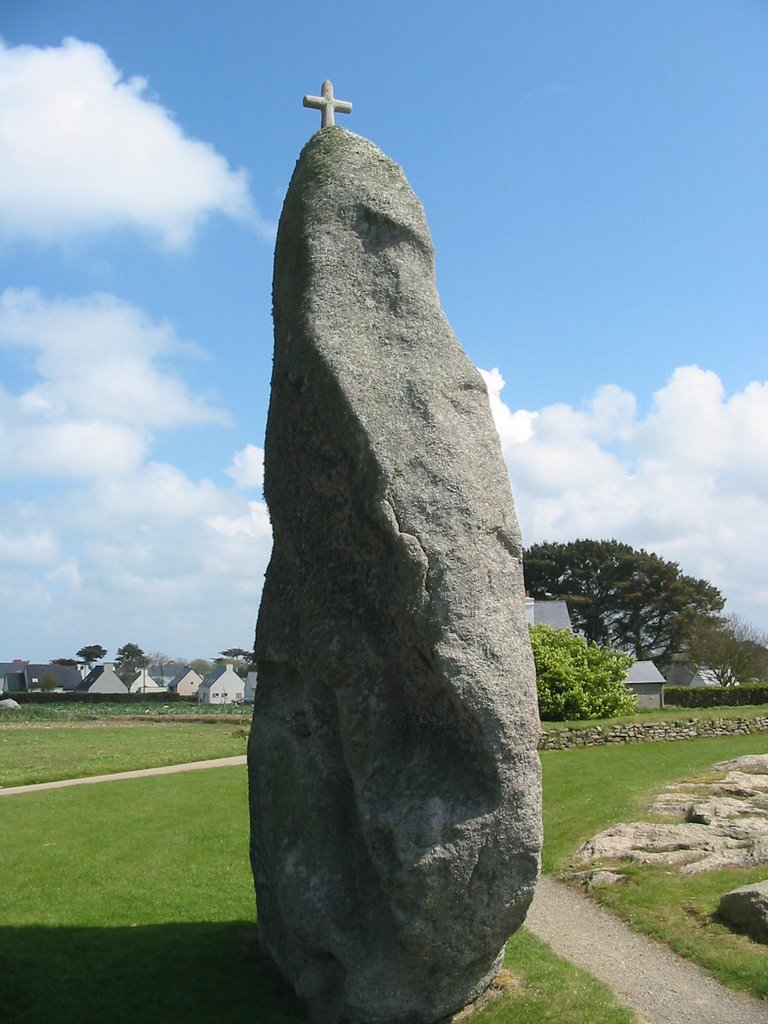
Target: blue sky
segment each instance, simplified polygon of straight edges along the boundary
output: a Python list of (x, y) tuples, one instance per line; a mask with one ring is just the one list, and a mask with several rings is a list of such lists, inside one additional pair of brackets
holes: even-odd
[(5, 0), (0, 17), (0, 657), (45, 660), (100, 642), (112, 653), (126, 641), (173, 656), (208, 657), (229, 646), (250, 647), (270, 542), (260, 471), (272, 352), (270, 297), (274, 230), (296, 158), (320, 119), (300, 103), (328, 77), (354, 111), (338, 123), (374, 141), (401, 166), (425, 207), (437, 252), (437, 282), (444, 308), (469, 357), (485, 373), (526, 542), (610, 536), (654, 551), (722, 588), (729, 610), (768, 631), (768, 5), (762, 0), (580, 0), (418, 4), (185, 2), (106, 4), (92, 0)]

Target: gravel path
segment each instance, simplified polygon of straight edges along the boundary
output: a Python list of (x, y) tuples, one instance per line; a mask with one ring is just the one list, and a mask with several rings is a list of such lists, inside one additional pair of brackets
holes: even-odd
[(548, 943), (555, 952), (587, 970), (611, 986), (622, 1004), (634, 1008), (645, 1024), (768, 1024), (768, 1004), (726, 988), (696, 966), (676, 955), (665, 946), (634, 932), (617, 918), (577, 891), (546, 876), (541, 878), (525, 924), (528, 930)]

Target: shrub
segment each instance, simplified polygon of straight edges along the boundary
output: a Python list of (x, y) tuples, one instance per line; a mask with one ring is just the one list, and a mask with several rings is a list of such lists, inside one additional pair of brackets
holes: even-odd
[(636, 697), (623, 681), (634, 658), (627, 654), (589, 642), (567, 630), (557, 630), (545, 625), (536, 625), (529, 628), (535, 663), (540, 716), (543, 720), (556, 721), (606, 718), (631, 713), (636, 710)]
[(726, 706), (739, 706), (768, 704), (768, 683), (733, 686), (690, 687), (668, 686), (664, 688), (664, 704), (685, 708), (700, 708)]

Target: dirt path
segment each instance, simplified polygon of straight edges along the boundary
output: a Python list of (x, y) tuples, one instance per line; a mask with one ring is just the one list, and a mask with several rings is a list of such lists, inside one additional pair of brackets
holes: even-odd
[(175, 765), (63, 780), (20, 786), (0, 788), (0, 797), (68, 787), (138, 778), (212, 768), (242, 765), (246, 765), (246, 754), (228, 757)]
[(526, 928), (550, 945), (555, 952), (580, 966), (610, 985), (621, 1002), (635, 1010), (645, 1024), (768, 1024), (768, 1004), (726, 988), (696, 966), (678, 956), (666, 947), (632, 931), (628, 926), (580, 893), (549, 877), (542, 877), (526, 921)]

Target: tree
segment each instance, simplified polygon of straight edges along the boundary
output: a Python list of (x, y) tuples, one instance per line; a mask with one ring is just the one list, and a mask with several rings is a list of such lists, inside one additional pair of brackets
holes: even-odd
[(558, 598), (566, 600), (574, 628), (591, 641), (633, 653), (638, 660), (656, 659), (669, 660), (674, 655), (687, 651), (696, 624), (703, 618), (711, 618), (721, 611), (725, 602), (718, 589), (707, 581), (683, 575), (677, 563), (667, 561), (656, 555), (613, 540), (578, 540), (568, 543), (542, 543), (531, 546), (524, 554), (525, 589), (534, 599)]
[(100, 660), (106, 656), (107, 650), (99, 645), (86, 645), (76, 652), (76, 656), (86, 663), (90, 671), (95, 662)]
[(194, 659), (188, 665), (204, 679), (212, 670), (212, 663), (208, 660), (200, 658)]
[(219, 660), (224, 659), (242, 661), (247, 659), (250, 660), (253, 652), (240, 648), (234, 647), (221, 651)]
[(535, 665), (540, 717), (544, 720), (559, 721), (606, 718), (631, 713), (636, 709), (636, 697), (623, 682), (633, 659), (630, 655), (590, 642), (568, 630), (557, 630), (545, 625), (529, 626)]
[(127, 643), (118, 649), (115, 658), (115, 669), (117, 673), (124, 681), (135, 674), (140, 669), (145, 668), (150, 664), (149, 660), (140, 647), (134, 643)]
[(172, 663), (174, 659), (173, 659), (163, 652), (157, 651), (151, 651), (146, 654), (149, 664), (154, 665), (163, 665)]
[(219, 652), (219, 656), (215, 661), (220, 664), (224, 661), (228, 661), (233, 663), (233, 667), (237, 674), (244, 678), (247, 674), (248, 669), (253, 657), (252, 652), (241, 648), (233, 647)]
[(42, 691), (51, 691), (55, 689), (59, 686), (59, 680), (51, 673), (46, 673), (40, 678), (39, 687)]
[(59, 665), (63, 667), (75, 667), (80, 663), (74, 658), (56, 658), (51, 661), (51, 664)]
[(768, 679), (768, 634), (756, 629), (735, 613), (715, 619), (704, 619), (698, 623), (691, 646), (690, 661), (697, 668), (709, 668), (722, 686), (732, 686), (738, 683), (761, 682)]

